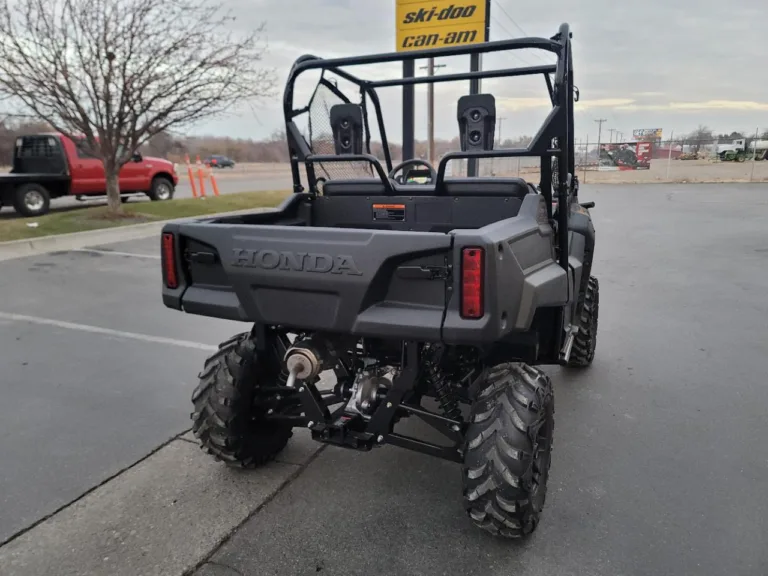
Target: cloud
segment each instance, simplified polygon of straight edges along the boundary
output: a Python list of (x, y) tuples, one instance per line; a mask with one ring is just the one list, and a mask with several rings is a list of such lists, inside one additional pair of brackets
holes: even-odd
[[(582, 111), (597, 108), (621, 111), (670, 111), (689, 112), (726, 110), (731, 111), (752, 111), (763, 112), (768, 111), (768, 102), (762, 102), (738, 100), (712, 100), (697, 102), (642, 103), (633, 98), (617, 98), (604, 98), (579, 101), (576, 105), (576, 111)], [(500, 108), (511, 111), (516, 111), (537, 108), (550, 108), (551, 104), (548, 98), (522, 97), (496, 99)]]
[[(497, 98), (497, 106), (503, 109), (511, 111), (516, 111), (535, 108), (551, 108), (552, 104), (549, 98), (523, 97), (514, 97), (512, 98)], [(618, 108), (624, 106), (632, 105), (636, 100), (627, 98), (600, 98), (602, 99), (580, 100), (575, 106), (577, 110), (585, 110), (593, 108)]]
[(507, 111), (516, 111), (534, 108), (551, 108), (552, 106), (550, 99), (543, 97), (515, 97), (511, 98), (497, 98), (497, 107)]
[(768, 111), (768, 103), (763, 102), (745, 101), (710, 100), (705, 102), (695, 102), (671, 103), (670, 108), (674, 110), (740, 110)]
[(615, 109), (625, 111), (655, 110), (660, 111), (696, 112), (703, 111), (756, 111), (763, 112), (768, 111), (768, 103), (751, 101), (711, 100), (700, 102), (671, 102), (664, 104), (639, 104), (632, 102), (625, 105), (616, 106)]
[[(619, 130), (661, 125), (684, 133), (703, 123), (723, 132), (741, 128), (744, 122), (757, 126), (768, 126), (768, 76), (754, 73), (754, 40), (764, 33), (764, 0), (741, 0), (736, 3), (706, 1), (706, 9), (693, 13), (683, 3), (664, 0), (647, 0), (631, 13), (632, 26), (616, 26), (627, 19), (627, 3), (604, 0), (576, 4), (571, 0), (551, 0), (544, 11), (539, 3), (515, 3), (514, 23), (492, 2), (491, 40), (517, 36), (552, 36), (562, 22), (568, 22), (573, 30), (575, 78), (582, 100), (576, 104), (576, 132), (584, 134), (595, 127), (593, 120), (598, 115)], [(376, 0), (222, 0), (238, 16), (233, 26), (239, 31), (251, 31), (266, 19), (270, 50), (263, 63), (276, 68), (284, 79), (294, 59), (305, 52), (330, 57), (393, 51), (395, 44), (395, 2)], [(504, 130), (510, 134), (531, 134), (539, 127), (550, 105), (541, 77), (485, 80), (483, 90), (494, 94), (505, 115)], [(257, 117), (248, 112), (202, 123), (193, 131), (260, 138), (283, 126), (280, 96), (265, 104)], [(456, 135), (456, 99), (469, 88), (466, 82), (435, 87), (436, 133), (442, 138)], [(486, 69), (540, 64), (553, 58), (537, 51), (490, 54), (482, 60)], [(388, 131), (393, 140), (400, 139), (402, 98), (399, 88), (379, 91)], [(426, 100), (423, 86), (416, 89), (417, 137), (426, 135)], [(374, 78), (399, 76), (399, 64), (389, 66), (356, 68), (354, 73)], [(449, 66), (438, 73), (466, 70), (470, 59), (463, 56), (438, 61)], [(312, 82), (302, 82), (296, 102), (306, 100), (313, 87)], [(498, 0), (498, 4), (510, 7), (510, 0)]]
[(623, 98), (601, 98), (603, 99), (585, 100), (580, 100), (574, 107), (580, 110), (584, 110), (592, 108), (617, 108), (621, 106), (629, 105), (635, 101), (633, 99)]

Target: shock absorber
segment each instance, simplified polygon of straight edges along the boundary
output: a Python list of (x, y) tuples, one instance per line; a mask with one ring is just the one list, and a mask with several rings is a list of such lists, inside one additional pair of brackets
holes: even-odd
[(431, 387), (435, 390), (437, 400), (443, 413), (446, 417), (460, 422), (463, 421), (458, 399), (444, 373), (440, 368), (444, 352), (444, 346), (438, 345), (433, 348), (431, 358), (426, 364), (426, 378)]

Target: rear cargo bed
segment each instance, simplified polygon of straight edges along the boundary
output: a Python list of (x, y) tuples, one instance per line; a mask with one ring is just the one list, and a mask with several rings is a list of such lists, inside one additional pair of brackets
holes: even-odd
[[(552, 229), (546, 222), (546, 209), (542, 196), (529, 194), (514, 215), (477, 228), (454, 228), (447, 232), (312, 226), (313, 214), (294, 198), (275, 212), (218, 218), (166, 225), (163, 232), (172, 236), (175, 248), (169, 256), (164, 246), (163, 262), (176, 261), (178, 287), (162, 289), (165, 306), (201, 315), (304, 330), (343, 333), (350, 335), (477, 345), (495, 342), (512, 332), (528, 332), (538, 309), (564, 305), (569, 294), (568, 275), (555, 261), (551, 243)], [(480, 317), (463, 317), (462, 252), (476, 248), (484, 255), (480, 276)]]

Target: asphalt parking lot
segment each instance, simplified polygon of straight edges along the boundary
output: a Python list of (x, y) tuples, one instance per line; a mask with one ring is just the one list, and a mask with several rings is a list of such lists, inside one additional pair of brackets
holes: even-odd
[(556, 392), (556, 439), (547, 505), (538, 532), (526, 542), (497, 541), (476, 530), (463, 515), (459, 466), (388, 446), (365, 455), (330, 447), (320, 450), (300, 431), (280, 460), (256, 472), (236, 473), (208, 460), (188, 436), (191, 391), (205, 356), (231, 334), (248, 329), (246, 325), (194, 317), (162, 307), (157, 237), (0, 262), (0, 575), (54, 574), (273, 575), (313, 574), (420, 575), (762, 575), (768, 573), (768, 416), (768, 184), (583, 186), (582, 198), (598, 202), (593, 214), (598, 234), (595, 270), (603, 288), (596, 363), (580, 374), (552, 368)]

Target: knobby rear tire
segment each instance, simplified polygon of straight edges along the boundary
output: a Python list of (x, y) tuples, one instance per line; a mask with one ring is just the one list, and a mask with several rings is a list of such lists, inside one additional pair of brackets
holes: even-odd
[(509, 538), (520, 538), (533, 533), (538, 524), (545, 501), (550, 464), (554, 423), (554, 396), (550, 378), (538, 369), (523, 364), (505, 363), (492, 367), (488, 372), (483, 385), (474, 399), (471, 409), (471, 420), (464, 444), (463, 488), (465, 509), (475, 525), (494, 535)]
[(222, 344), (219, 350), (206, 360), (203, 371), (199, 375), (200, 381), (192, 397), (194, 408), (192, 415), (194, 433), (207, 453), (231, 467), (252, 469), (263, 465), (273, 459), (283, 450), (292, 434), (291, 425), (263, 421), (264, 412), (255, 401), (257, 388), (267, 384), (273, 372), (268, 364), (275, 359), (257, 357), (255, 341), (248, 332), (236, 336)]
[(577, 368), (590, 366), (594, 358), (597, 341), (599, 306), (599, 283), (596, 277), (592, 276), (589, 278), (581, 313), (579, 330), (575, 337), (568, 366)]

